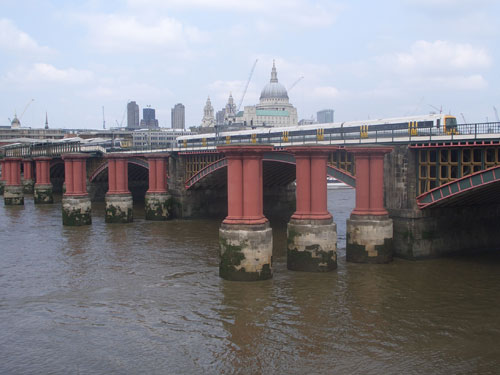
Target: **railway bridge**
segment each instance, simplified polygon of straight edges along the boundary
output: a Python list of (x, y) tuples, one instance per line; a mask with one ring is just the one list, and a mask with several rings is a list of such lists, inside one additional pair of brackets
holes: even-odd
[(272, 233), (267, 217), (278, 215), (288, 217), (288, 269), (308, 271), (328, 271), (337, 268), (336, 227), (326, 205), (326, 176), (331, 176), (356, 188), (356, 205), (347, 223), (347, 261), (368, 263), (387, 263), (395, 256), (414, 259), (439, 256), (461, 251), (499, 249), (500, 241), (496, 235), (500, 215), (500, 123), (458, 125), (458, 133), (441, 135), (406, 133), (379, 134), (363, 128), (358, 137), (328, 138), (319, 130), (314, 138), (295, 139), (285, 135), (277, 142), (256, 141), (253, 137), (248, 143), (224, 138), (211, 145), (200, 139), (200, 145), (157, 150), (112, 149), (100, 146), (88, 147), (76, 142), (3, 146), (1, 184), (5, 205), (23, 204), (25, 195), (33, 195), (36, 204), (51, 204), (53, 193), (63, 192), (63, 225), (91, 225), (91, 201), (102, 199), (106, 200), (106, 222), (125, 223), (132, 221), (132, 201), (144, 199), (147, 220), (163, 220), (201, 216), (220, 217), (221, 277), (233, 280), (257, 280), (272, 277)]

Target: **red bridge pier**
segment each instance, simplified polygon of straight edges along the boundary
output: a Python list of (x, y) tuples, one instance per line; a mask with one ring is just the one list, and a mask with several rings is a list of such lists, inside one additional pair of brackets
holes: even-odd
[(297, 146), (286, 149), (295, 155), (296, 163), (296, 210), (287, 226), (287, 268), (291, 270), (317, 272), (331, 271), (337, 268), (337, 236), (336, 225), (333, 221), (332, 215), (327, 210), (327, 162), (328, 154), (338, 148), (333, 146)]
[(6, 182), (4, 190), (4, 201), (5, 205), (24, 205), (24, 200), (23, 187), (21, 183), (21, 172), (20, 168), (21, 158), (10, 157), (5, 159), (4, 158), (5, 164), (4, 163), (5, 171)]
[(220, 258), (219, 276), (227, 280), (246, 281), (264, 280), (272, 278), (272, 230), (267, 219), (263, 214), (263, 153), (272, 150), (272, 146), (219, 146), (218, 150), (225, 154), (228, 161), (227, 172), (228, 200), (228, 215), (222, 223), (219, 231), (220, 251)]
[(22, 181), (23, 189), (23, 193), (26, 194), (33, 194), (34, 190), (34, 183), (33, 164), (33, 160), (29, 158), (25, 159), (24, 158), (22, 162), (23, 164), (23, 172), (24, 170)]
[(145, 197), (145, 216), (146, 220), (162, 221), (168, 219), (171, 213), (171, 208), (170, 206), (171, 198), (167, 191), (167, 169), (168, 155), (164, 154), (153, 154), (147, 156), (149, 167), (149, 187)]
[(65, 180), (66, 190), (63, 196), (62, 203), (63, 225), (72, 226), (90, 225), (92, 221), (91, 218), (91, 202), (87, 191), (86, 182), (86, 160), (89, 155), (80, 153), (66, 154), (62, 155), (65, 166)]
[(355, 154), (356, 178), (356, 206), (347, 222), (346, 235), (346, 260), (351, 262), (364, 263), (387, 263), (392, 261), (393, 253), (393, 223), (389, 216), (388, 212), (384, 207), (384, 155), (391, 152), (392, 148), (367, 147), (353, 148), (347, 150)]
[(106, 209), (105, 221), (108, 223), (128, 223), (133, 221), (133, 202), (132, 195), (128, 188), (128, 161), (126, 155), (122, 154), (109, 154), (105, 156), (108, 160), (108, 191), (105, 197)]
[(50, 167), (51, 157), (35, 157), (35, 162), (36, 182), (34, 186), (34, 204), (49, 204), (53, 203), (53, 188), (50, 179)]

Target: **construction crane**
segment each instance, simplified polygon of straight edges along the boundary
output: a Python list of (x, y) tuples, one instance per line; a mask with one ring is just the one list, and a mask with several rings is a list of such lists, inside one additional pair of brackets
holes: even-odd
[(252, 67), (247, 81), (241, 98), (239, 104), (237, 108), (237, 112), (239, 112), (245, 96), (250, 82), (254, 72), (258, 59), (256, 59)]
[(496, 122), (500, 122), (500, 120), (497, 109), (494, 105), (493, 108), (495, 115)]
[[(116, 120), (115, 119), (117, 126), (121, 128), (123, 124), (125, 118), (126, 110), (127, 112), (127, 107), (125, 107), (125, 108), (122, 115), (121, 121), (120, 123)], [(127, 103), (129, 102), (128, 100)]]
[(34, 100), (35, 99), (31, 99), (26, 105), (23, 110), (19, 117), (18, 118), (17, 114), (15, 110), (14, 119), (12, 120), (9, 118), (8, 118), (10, 123), (12, 124), (12, 123), (15, 119), (19, 123), (18, 127), (19, 125), (20, 127), (20, 121), (30, 105)]
[(288, 91), (289, 91), (295, 87), (304, 77), (305, 76), (302, 76), (300, 77), (293, 83), (292, 84), (288, 89)]
[(438, 108), (430, 104), (428, 105), (437, 111), (439, 111), (439, 114), (442, 114), (442, 106), (441, 104), (440, 108)]
[(468, 123), (467, 122), (463, 114), (464, 113), (460, 113), (461, 116), (464, 124)]

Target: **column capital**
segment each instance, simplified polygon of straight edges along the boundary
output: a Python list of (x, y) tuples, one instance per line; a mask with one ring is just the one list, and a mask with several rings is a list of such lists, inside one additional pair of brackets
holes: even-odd
[(4, 160), (4, 161), (9, 162), (14, 162), (18, 161), (20, 162), (24, 160), (20, 157), (6, 157)]
[(38, 161), (50, 161), (53, 159), (50, 157), (45, 156), (42, 156), (38, 157), (34, 157), (33, 160)]
[(171, 154), (169, 153), (150, 153), (146, 154), (143, 154), (143, 156), (147, 159), (164, 159), (169, 158)]
[(117, 153), (109, 153), (104, 156), (105, 159), (127, 159), (131, 156), (129, 154)]
[(271, 145), (225, 145), (221, 146), (217, 146), (217, 150), (222, 153), (223, 153), (227, 156), (232, 155), (245, 155), (245, 156), (254, 154), (257, 155), (272, 151), (274, 147)]

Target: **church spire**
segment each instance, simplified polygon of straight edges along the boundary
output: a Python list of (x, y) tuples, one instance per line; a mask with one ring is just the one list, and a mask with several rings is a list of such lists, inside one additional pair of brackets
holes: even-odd
[(274, 82), (278, 82), (277, 73), (275, 65), (275, 61), (273, 58), (273, 65), (271, 74), (271, 78), (270, 82), (272, 83)]

